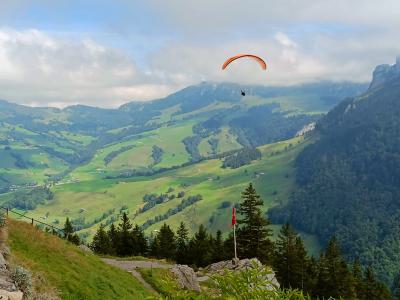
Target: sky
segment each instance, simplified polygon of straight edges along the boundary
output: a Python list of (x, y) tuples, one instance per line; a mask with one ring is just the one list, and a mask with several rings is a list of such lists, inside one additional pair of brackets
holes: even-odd
[[(386, 63), (393, 64), (400, 52), (400, 1), (396, 0), (282, 0), (278, 1), (264, 0), (167, 0), (115, 0), (111, 1), (95, 0), (0, 0), (0, 99), (32, 106), (64, 107), (69, 105), (80, 104), (102, 107), (116, 107), (130, 101), (145, 101), (161, 98), (184, 87), (204, 81), (231, 82), (272, 86), (293, 85), (323, 80), (368, 82), (375, 66)], [(264, 57), (269, 68), (264, 72), (253, 60), (236, 61), (226, 70), (222, 71), (221, 66), (225, 59), (239, 53), (251, 53)]]

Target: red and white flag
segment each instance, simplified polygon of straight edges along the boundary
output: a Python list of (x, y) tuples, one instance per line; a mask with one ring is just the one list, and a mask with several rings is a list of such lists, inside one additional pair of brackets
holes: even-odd
[(232, 228), (235, 224), (236, 226), (236, 210), (234, 206), (232, 209)]

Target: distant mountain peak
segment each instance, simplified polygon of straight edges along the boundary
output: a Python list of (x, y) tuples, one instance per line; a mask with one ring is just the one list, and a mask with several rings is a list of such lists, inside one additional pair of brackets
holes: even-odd
[(400, 80), (400, 55), (396, 57), (396, 63), (393, 65), (386, 64), (378, 65), (375, 69), (373, 73), (373, 78), (369, 88), (369, 90), (378, 88), (382, 86), (383, 84), (396, 80)]

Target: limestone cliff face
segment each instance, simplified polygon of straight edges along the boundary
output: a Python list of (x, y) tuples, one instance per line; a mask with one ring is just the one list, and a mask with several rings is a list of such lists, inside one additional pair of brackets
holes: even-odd
[(380, 87), (384, 84), (394, 80), (400, 80), (400, 56), (397, 56), (396, 60), (396, 64), (392, 65), (386, 64), (380, 65), (376, 67), (373, 73), (373, 79), (371, 83), (369, 88), (370, 90), (379, 88)]

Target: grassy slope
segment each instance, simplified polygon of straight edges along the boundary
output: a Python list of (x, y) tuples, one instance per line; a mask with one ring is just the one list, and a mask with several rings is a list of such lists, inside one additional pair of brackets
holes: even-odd
[(14, 262), (31, 270), (34, 275), (46, 278), (41, 282), (48, 287), (41, 286), (42, 289), (46, 289), (50, 286), (60, 291), (60, 297), (63, 299), (97, 299), (143, 299), (151, 294), (146, 290), (128, 273), (105, 264), (97, 257), (91, 254), (85, 253), (74, 246), (56, 237), (52, 236), (34, 228), (29, 224), (11, 220), (9, 222), (9, 239)]
[[(53, 202), (45, 206), (41, 206), (28, 214), (39, 219), (49, 212), (48, 223), (58, 219), (62, 224), (67, 216), (73, 219), (84, 217), (88, 223), (108, 210), (115, 208), (117, 213), (122, 206), (127, 205), (131, 218), (136, 210), (143, 205), (142, 197), (147, 193), (164, 193), (172, 186), (176, 195), (179, 191), (185, 191), (186, 195), (203, 194), (203, 200), (168, 218), (166, 222), (176, 228), (180, 221), (185, 221), (190, 227), (191, 232), (197, 230), (199, 224), (204, 224), (214, 233), (218, 228), (224, 232), (229, 231), (230, 209), (218, 209), (223, 201), (240, 202), (240, 194), (249, 182), (253, 183), (264, 200), (264, 209), (266, 210), (277, 203), (286, 200), (291, 190), (294, 186), (293, 162), (297, 154), (308, 143), (299, 138), (260, 147), (263, 156), (261, 160), (254, 162), (250, 165), (235, 169), (222, 169), (220, 160), (210, 160), (186, 167), (162, 173), (157, 176), (133, 178), (117, 180), (93, 180), (58, 186), (53, 189), (56, 195)], [(161, 204), (138, 216), (132, 222), (142, 224), (147, 220), (165, 212), (180, 203), (179, 198), (174, 200)], [(316, 249), (314, 253), (318, 251), (318, 242), (311, 236), (303, 235), (309, 249)], [(163, 224), (159, 222), (148, 228), (147, 233), (159, 228)], [(82, 231), (93, 234), (99, 224)], [(82, 207), (85, 212), (80, 212)], [(281, 153), (272, 155), (278, 151)], [(261, 173), (258, 177), (255, 173)], [(293, 145), (289, 149), (289, 144)]]
[[(171, 126), (165, 126), (155, 130), (149, 131), (143, 134), (133, 136), (128, 139), (121, 142), (108, 145), (98, 150), (92, 160), (87, 164), (79, 167), (72, 172), (70, 176), (82, 180), (91, 180), (104, 177), (105, 173), (117, 174), (121, 171), (126, 170), (130, 170), (134, 168), (147, 167), (153, 163), (152, 155), (152, 146), (156, 145), (162, 148), (164, 152), (162, 160), (156, 167), (169, 167), (182, 164), (189, 160), (189, 156), (182, 141), (186, 137), (192, 135), (192, 126), (196, 123), (193, 121), (187, 121)], [(106, 166), (104, 159), (109, 153), (134, 144), (135, 147), (118, 155)]]

